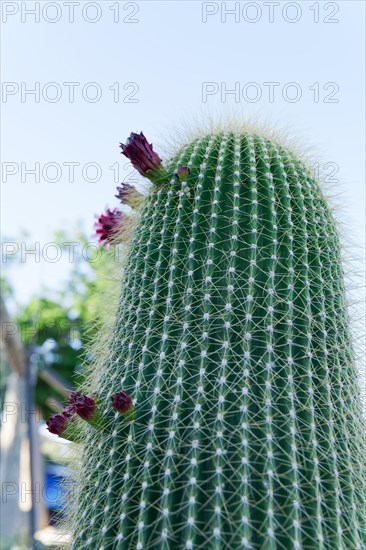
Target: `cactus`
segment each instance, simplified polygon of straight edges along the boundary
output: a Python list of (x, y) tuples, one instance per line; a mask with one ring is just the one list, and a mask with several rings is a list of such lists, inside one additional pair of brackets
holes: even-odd
[[(142, 205), (139, 220), (133, 232), (124, 271), (121, 294), (108, 347), (89, 379), (108, 421), (106, 429), (97, 431), (86, 425), (81, 437), (84, 444), (77, 491), (74, 496), (72, 549), (108, 550), (149, 549), (292, 549), (349, 550), (366, 548), (365, 501), (365, 444), (360, 393), (345, 290), (338, 231), (334, 216), (309, 168), (289, 148), (254, 132), (218, 131), (195, 139), (183, 148), (160, 171)], [(111, 397), (122, 390), (132, 397), (136, 417), (131, 422), (111, 410)]]

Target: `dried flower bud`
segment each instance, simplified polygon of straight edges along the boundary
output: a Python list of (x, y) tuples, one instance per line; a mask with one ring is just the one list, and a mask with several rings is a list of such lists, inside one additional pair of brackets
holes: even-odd
[(144, 199), (144, 195), (136, 190), (135, 186), (123, 182), (120, 187), (117, 187), (118, 194), (114, 196), (120, 200), (122, 204), (126, 204), (132, 208), (138, 208), (143, 200)]

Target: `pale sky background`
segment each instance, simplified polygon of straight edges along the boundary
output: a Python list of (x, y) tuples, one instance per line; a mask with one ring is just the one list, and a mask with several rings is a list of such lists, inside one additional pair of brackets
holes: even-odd
[[(101, 213), (106, 204), (116, 207), (114, 176), (110, 166), (120, 163), (120, 182), (127, 172), (118, 145), (133, 131), (142, 130), (158, 151), (167, 134), (167, 128), (181, 127), (186, 118), (194, 119), (229, 110), (247, 116), (258, 114), (282, 128), (291, 127), (291, 133), (316, 152), (321, 163), (337, 163), (339, 169), (333, 189), (340, 192), (347, 234), (363, 249), (365, 236), (365, 189), (364, 185), (365, 145), (364, 1), (320, 2), (250, 2), (240, 2), (239, 20), (220, 12), (221, 2), (177, 1), (149, 1), (138, 2), (74, 2), (74, 23), (69, 23), (69, 9), (64, 2), (40, 2), (40, 23), (24, 9), (34, 9), (36, 2), (2, 2), (2, 179), (2, 232), (4, 241), (13, 241), (26, 229), (30, 248), (37, 241), (42, 249), (57, 229), (72, 229), (79, 221), (89, 234), (93, 234), (94, 213)], [(57, 263), (37, 262), (29, 255), (26, 262), (11, 269), (2, 263), (15, 289), (17, 300), (23, 303), (45, 285), (53, 289), (60, 288), (70, 266), (66, 258)], [(202, 82), (214, 82), (231, 90), (237, 81), (242, 92), (248, 82), (256, 82), (262, 88), (262, 99), (252, 104), (241, 96), (238, 104), (230, 94), (224, 103), (219, 92), (202, 101)], [(20, 164), (31, 169), (37, 161), (42, 166), (55, 161), (62, 169), (62, 176), (58, 182), (36, 181), (31, 174), (22, 183)], [(123, 90), (124, 84), (134, 82), (138, 87), (134, 103), (114, 102), (111, 87), (118, 81), (122, 98), (133, 92), (133, 87)], [(93, 184), (83, 180), (81, 167), (90, 162), (98, 163), (102, 171), (101, 180)], [(91, 103), (82, 98), (81, 89), (90, 82), (96, 82), (103, 94), (99, 102)], [(295, 103), (283, 100), (282, 91), (289, 82), (296, 82), (302, 91), (302, 98)], [(4, 91), (34, 88), (37, 81), (41, 90), (39, 103), (29, 94), (22, 103), (20, 92), (5, 96)], [(46, 88), (49, 82), (56, 82), (63, 95), (58, 102), (48, 102), (42, 96), (42, 91), (52, 99), (55, 88)], [(5, 177), (4, 162), (19, 165), (19, 173)], [(269, 101), (266, 82), (278, 82), (273, 102)], [(64, 82), (78, 82), (73, 103), (68, 100), (69, 89)], [(81, 163), (75, 170), (75, 182), (70, 182), (66, 163)], [(100, 20), (94, 23), (83, 20), (82, 9), (89, 20), (96, 17), (96, 7), (90, 4), (97, 4)], [(218, 12), (201, 21), (204, 9)], [(268, 4), (272, 4), (275, 19), (271, 24)], [(319, 102), (314, 101), (315, 86), (319, 86)], [(114, 22), (118, 3), (120, 22)], [(293, 98), (294, 88), (288, 88), (288, 95)], [(227, 8), (233, 8), (236, 3), (228, 1)], [(53, 4), (42, 15), (45, 4)], [(247, 22), (258, 14), (256, 23)], [(339, 102), (323, 102), (328, 97)], [(55, 24), (45, 21), (60, 18)], [(339, 21), (326, 24), (325, 19)], [(298, 19), (292, 24), (285, 19)], [(95, 90), (89, 86), (90, 97)], [(253, 97), (253, 87), (247, 93)], [(137, 21), (128, 23), (123, 18)]]

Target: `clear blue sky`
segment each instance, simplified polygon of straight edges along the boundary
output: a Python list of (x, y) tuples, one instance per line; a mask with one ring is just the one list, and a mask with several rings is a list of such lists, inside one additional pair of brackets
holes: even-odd
[[(14, 162), (19, 171), (2, 184), (3, 239), (9, 241), (17, 237), (23, 229), (29, 232), (29, 247), (37, 240), (42, 247), (51, 240), (54, 230), (73, 228), (78, 221), (92, 235), (93, 215), (102, 211), (105, 205), (116, 206), (114, 176), (110, 166), (120, 163), (122, 181), (124, 160), (117, 145), (131, 132), (143, 130), (156, 147), (165, 141), (166, 128), (181, 124), (186, 118), (236, 110), (249, 116), (258, 113), (282, 127), (291, 126), (292, 133), (318, 152), (321, 163), (337, 163), (339, 170), (334, 188), (342, 192), (347, 229), (358, 243), (364, 242), (365, 189), (364, 185), (365, 147), (364, 118), (364, 3), (360, 1), (324, 2), (298, 2), (284, 10), (286, 2), (272, 3), (274, 22), (270, 22), (270, 8), (260, 1), (249, 10), (247, 2), (242, 2), (236, 17), (220, 13), (220, 3), (150, 1), (119, 3), (119, 15), (116, 2), (96, 2), (98, 9), (81, 0), (74, 8), (74, 23), (69, 23), (69, 8), (62, 2), (42, 13), (46, 2), (40, 2), (40, 22), (24, 10), (34, 8), (35, 2), (2, 2), (2, 78), (5, 83), (2, 98), (2, 163)], [(36, 263), (30, 256), (25, 263), (9, 271), (18, 301), (25, 301), (44, 285), (57, 289), (67, 275), (68, 261)], [(58, 163), (63, 171), (58, 182), (36, 181), (30, 174), (21, 182), (21, 167), (32, 168), (37, 161), (43, 169), (47, 163)], [(202, 101), (202, 82), (216, 82), (211, 89), (225, 91), (239, 83), (239, 102), (231, 95), (223, 102), (219, 92)], [(91, 183), (83, 179), (81, 167), (90, 162), (97, 163), (103, 172), (99, 182)], [(94, 81), (103, 96), (96, 103), (83, 99), (82, 88)], [(136, 83), (138, 87), (134, 103), (114, 102), (118, 81), (123, 98), (135, 92), (135, 84), (123, 89), (126, 83)], [(29, 94), (22, 103), (21, 91), (33, 88), (38, 81), (41, 90), (39, 103)], [(262, 97), (257, 103), (249, 102), (259, 88), (245, 86), (252, 81), (261, 87)], [(80, 163), (75, 168), (75, 181), (71, 183), (66, 163)], [(74, 103), (69, 102), (70, 86), (64, 82), (76, 82)], [(269, 102), (268, 82), (276, 82), (273, 102)], [(83, 93), (93, 100), (96, 88), (88, 85)], [(282, 97), (292, 98), (300, 89), (302, 96), (297, 103)], [(213, 13), (202, 22), (202, 10)], [(51, 167), (45, 177), (52, 178), (55, 174)], [(61, 91), (60, 101), (49, 101)], [(297, 82), (297, 87), (285, 87), (289, 82)], [(313, 101), (319, 91), (319, 102)], [(94, 177), (91, 169), (86, 177)], [(94, 24), (88, 21), (100, 17)]]

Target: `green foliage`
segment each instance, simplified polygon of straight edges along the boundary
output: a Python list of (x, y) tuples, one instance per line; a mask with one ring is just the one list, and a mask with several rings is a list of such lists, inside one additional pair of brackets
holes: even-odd
[[(54, 241), (61, 247), (65, 247), (64, 243), (76, 242), (80, 245), (76, 249), (71, 271), (61, 291), (53, 292), (46, 288), (38, 296), (34, 297), (24, 306), (17, 306), (14, 319), (23, 345), (33, 350), (33, 357), (38, 373), (36, 384), (36, 404), (46, 420), (55, 411), (55, 407), (65, 400), (65, 396), (55, 387), (49, 385), (49, 379), (42, 378), (42, 370), (47, 369), (57, 377), (66, 391), (83, 382), (84, 366), (92, 363), (93, 357), (84, 353), (89, 343), (95, 336), (98, 303), (96, 298), (106, 285), (105, 271), (111, 267), (112, 257), (102, 249), (92, 249), (87, 259), (86, 254), (82, 255), (83, 246), (88, 243), (87, 237), (79, 230), (70, 235), (60, 230), (54, 237)], [(7, 279), (3, 279), (4, 297), (15, 298)], [(5, 373), (6, 362), (3, 362), (3, 369)]]
[[(82, 383), (82, 371), (81, 367), (83, 356), (82, 343), (87, 339), (87, 324), (89, 319), (79, 311), (75, 311), (75, 317), (71, 319), (69, 311), (61, 301), (57, 302), (51, 299), (39, 297), (32, 300), (19, 314), (16, 319), (22, 337), (23, 345), (35, 348), (35, 359), (39, 375), (44, 368), (51, 368), (56, 374), (60, 374), (66, 383), (65, 390), (70, 389), (77, 383)], [(58, 402), (65, 398), (58, 391), (50, 387), (48, 383), (38, 376), (36, 386), (36, 405), (46, 418), (53, 412), (51, 407), (52, 401)]]
[(169, 173), (184, 165), (191, 169), (187, 181), (182, 183), (176, 178), (152, 186), (131, 243), (112, 338), (91, 375), (90, 391), (97, 391), (104, 411), (110, 410), (110, 396), (122, 389), (133, 397), (138, 419), (128, 424), (118, 414), (103, 433), (87, 427), (80, 437), (85, 441), (78, 495), (70, 512), (73, 517), (73, 548), (106, 550), (149, 549), (309, 549), (340, 550), (365, 548), (365, 437), (344, 286), (339, 239), (334, 217), (319, 187), (307, 167), (282, 146), (257, 135), (229, 133), (204, 136), (183, 148), (167, 167)]

